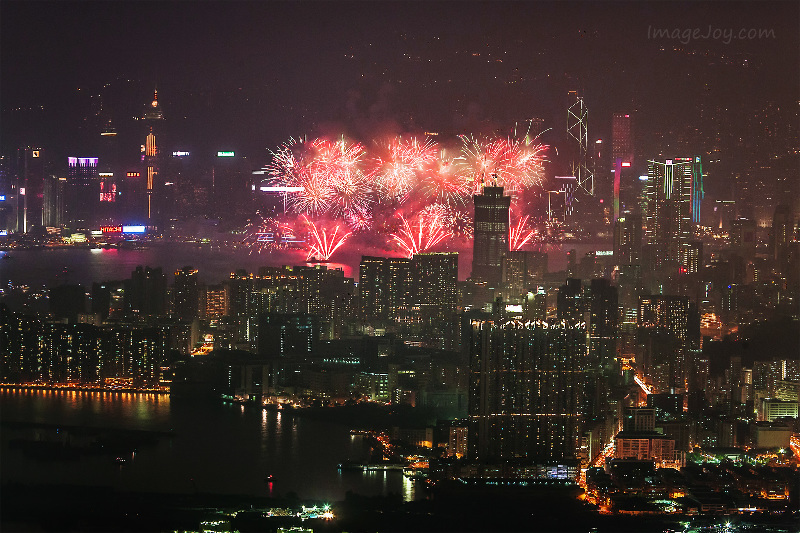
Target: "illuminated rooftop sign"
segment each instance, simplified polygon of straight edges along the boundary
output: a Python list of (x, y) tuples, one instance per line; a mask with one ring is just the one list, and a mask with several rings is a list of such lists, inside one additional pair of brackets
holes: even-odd
[(190, 154), (190, 152), (186, 151), (175, 151), (171, 154), (175, 157), (182, 157), (189, 156)]
[(68, 163), (70, 167), (74, 167), (78, 166), (83, 167), (87, 166), (92, 167), (96, 167), (98, 162), (98, 157), (68, 157)]
[(121, 233), (123, 230), (123, 226), (119, 225), (108, 225), (104, 226), (101, 226), (100, 229), (102, 233)]
[(217, 153), (217, 157), (233, 157), (235, 156), (235, 152), (231, 151), (218, 151)]
[(613, 251), (605, 250), (601, 250), (599, 251), (595, 251), (595, 255), (598, 256), (613, 256)]

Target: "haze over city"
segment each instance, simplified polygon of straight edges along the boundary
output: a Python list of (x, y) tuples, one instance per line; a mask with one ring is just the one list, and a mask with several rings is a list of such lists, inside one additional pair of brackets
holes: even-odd
[(712, 531), (716, 528), (790, 531), (798, 516), (800, 289), (800, 5), (795, 2), (26, 2), (11, 0), (0, 7), (0, 321), (3, 529), (204, 531), (485, 530)]

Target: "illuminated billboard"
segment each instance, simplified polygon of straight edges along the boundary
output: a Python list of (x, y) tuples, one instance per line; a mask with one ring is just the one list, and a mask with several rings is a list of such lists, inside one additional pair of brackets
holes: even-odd
[(106, 226), (101, 226), (100, 229), (102, 233), (120, 233), (123, 231), (123, 227), (120, 225), (104, 225)]
[(218, 151), (217, 153), (217, 157), (233, 157), (235, 156), (235, 152), (231, 151)]
[(182, 157), (189, 156), (190, 154), (190, 152), (186, 151), (175, 151), (171, 154), (175, 157)]
[(122, 233), (141, 234), (142, 234), (146, 232), (146, 227), (144, 226), (122, 226)]

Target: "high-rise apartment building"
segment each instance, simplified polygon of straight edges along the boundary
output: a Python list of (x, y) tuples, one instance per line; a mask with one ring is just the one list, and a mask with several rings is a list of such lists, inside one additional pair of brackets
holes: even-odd
[(429, 322), (433, 320), (445, 320), (455, 313), (458, 300), (457, 286), (458, 266), (458, 253), (420, 253), (410, 258), (362, 257), (359, 274), (359, 298), (362, 317), (368, 320), (392, 319), (404, 322), (421, 318)]
[(699, 316), (696, 305), (692, 303), (689, 297), (660, 295), (658, 296), (643, 296), (639, 298), (638, 327), (640, 340), (645, 343), (646, 350), (641, 362), (649, 369), (652, 376), (654, 367), (661, 367), (663, 376), (658, 388), (678, 387), (687, 388), (691, 362), (688, 351), (699, 347), (700, 334), (699, 329)]
[(446, 320), (455, 314), (458, 301), (457, 281), (458, 273), (458, 253), (422, 253), (413, 255), (414, 289), (414, 305), (419, 307), (421, 318), (427, 322)]
[(582, 423), (582, 399), (585, 377), (583, 364), (586, 356), (586, 331), (583, 325), (558, 322), (538, 322), (506, 321), (494, 319), (472, 319), (470, 343), (469, 439), (469, 459), (476, 463), (495, 464), (512, 462), (539, 463), (562, 460), (576, 457), (580, 439)]
[(473, 248), (472, 278), (478, 281), (484, 281), (495, 287), (499, 287), (502, 275), (502, 257), (509, 252), (509, 216), (511, 197), (503, 194), (503, 187), (493, 186), (485, 186), (481, 194), (473, 196), (475, 206)]
[(378, 320), (385, 319), (387, 315), (389, 276), (387, 265), (387, 258), (381, 257), (363, 256), (359, 265), (359, 278), (358, 291), (361, 316), (366, 320)]
[(174, 290), (174, 315), (181, 319), (192, 320), (198, 317), (199, 309), (199, 300), (198, 271), (190, 266), (175, 271)]

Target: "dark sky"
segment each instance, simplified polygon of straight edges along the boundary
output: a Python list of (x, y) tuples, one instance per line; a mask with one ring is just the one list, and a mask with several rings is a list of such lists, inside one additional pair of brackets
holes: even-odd
[[(46, 2), (4, 0), (0, 5), (2, 137), (0, 143), (4, 153), (21, 144), (47, 144), (53, 152), (86, 150), (95, 141), (98, 109), (122, 131), (141, 110), (157, 84), (174, 147), (238, 149), (257, 158), (292, 135), (345, 134), (363, 140), (385, 133), (440, 131), (444, 136), (510, 130), (517, 121), (540, 115), (548, 127), (564, 126), (567, 90), (580, 89), (590, 109), (590, 137), (608, 136), (611, 112), (636, 110), (643, 121), (655, 127), (691, 116), (703, 102), (744, 110), (772, 100), (784, 106), (798, 99), (800, 3), (794, 2), (592, 2), (124, 2)], [(712, 31), (763, 29), (772, 33), (759, 39), (702, 38)], [(674, 39), (647, 37), (656, 28), (698, 32), (699, 38), (686, 44)]]

